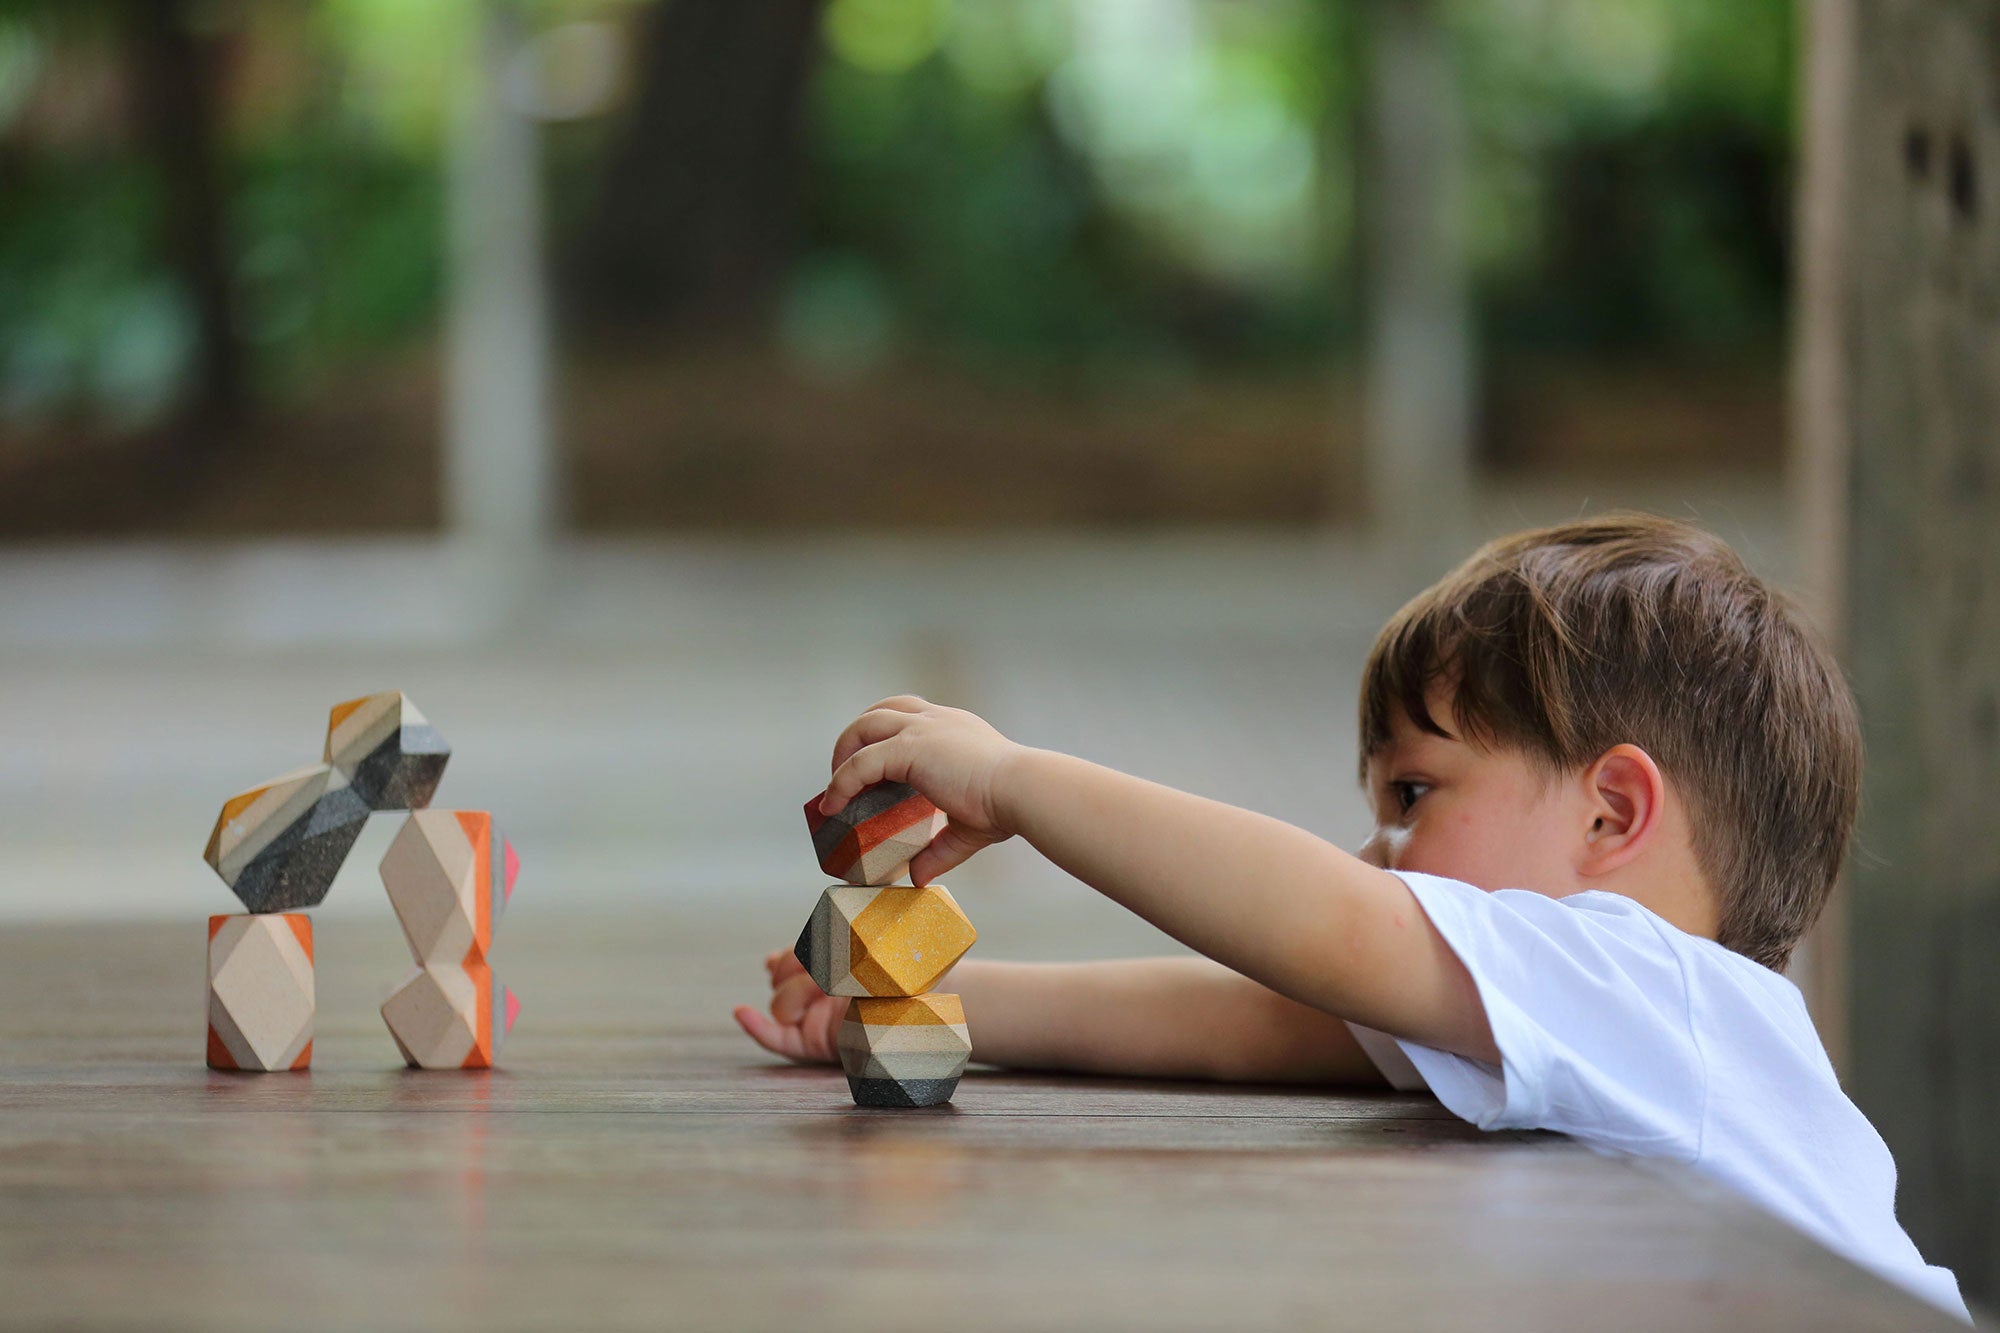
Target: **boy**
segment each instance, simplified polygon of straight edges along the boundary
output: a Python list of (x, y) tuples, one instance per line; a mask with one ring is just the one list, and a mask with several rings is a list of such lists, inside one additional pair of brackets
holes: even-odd
[[(982, 1063), (1122, 1075), (1426, 1086), (1453, 1112), (1482, 1127), (1564, 1131), (1599, 1151), (1674, 1158), (1718, 1178), (1864, 1266), (1965, 1318), (1953, 1275), (1925, 1264), (1894, 1218), (1894, 1166), (1883, 1143), (1841, 1090), (1797, 990), (1777, 972), (1820, 911), (1844, 856), (1858, 797), (1861, 741), (1852, 696), (1826, 648), (1723, 542), (1685, 523), (1624, 514), (1522, 534), (1490, 544), (1388, 622), (1368, 660), (1361, 697), (1362, 772), (1378, 825), (1357, 857), (1281, 822), (1008, 740), (975, 716), (903, 695), (867, 711), (838, 739), (825, 812), (882, 779), (912, 783), (950, 817), (946, 829), (909, 866), (919, 885), (1017, 833), (1069, 872), (1207, 957), (1034, 966), (968, 959), (938, 986), (963, 995)], [(787, 953), (772, 955), (772, 1014), (740, 1007), (736, 1018), (762, 1046), (796, 1061), (830, 1061), (845, 1001), (823, 996)]]

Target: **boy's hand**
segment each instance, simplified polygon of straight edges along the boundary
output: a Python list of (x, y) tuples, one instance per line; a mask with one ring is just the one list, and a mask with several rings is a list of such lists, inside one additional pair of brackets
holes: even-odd
[(753, 1040), (773, 1053), (800, 1064), (838, 1063), (836, 1038), (848, 1006), (847, 998), (830, 996), (821, 991), (790, 950), (771, 953), (765, 961), (773, 991), (769, 1016), (748, 1005), (737, 1006), (733, 1016)]
[(1012, 836), (1014, 830), (1006, 826), (996, 793), (1003, 770), (1023, 749), (975, 715), (904, 694), (884, 700), (857, 719), (839, 738), (832, 759), (834, 772), (820, 807), (823, 814), (834, 815), (864, 788), (883, 781), (907, 782), (948, 816), (947, 827), (909, 863), (911, 881), (919, 887), (960, 864), (982, 848)]

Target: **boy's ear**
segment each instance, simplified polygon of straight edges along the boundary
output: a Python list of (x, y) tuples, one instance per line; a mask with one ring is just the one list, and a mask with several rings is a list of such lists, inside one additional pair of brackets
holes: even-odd
[(1585, 771), (1589, 823), (1586, 827), (1578, 868), (1584, 875), (1601, 875), (1627, 864), (1643, 850), (1658, 827), (1664, 807), (1664, 778), (1650, 755), (1634, 744), (1620, 744), (1607, 751)]

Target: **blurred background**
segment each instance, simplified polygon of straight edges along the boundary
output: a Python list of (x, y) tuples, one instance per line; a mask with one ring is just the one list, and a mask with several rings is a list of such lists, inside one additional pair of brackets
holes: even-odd
[[(20, 664), (8, 808), (39, 871), (0, 882), (0, 912), (190, 910), (215, 894), (191, 859), (221, 794), (315, 756), (317, 719), (334, 698), (401, 684), (464, 742), (458, 773), (491, 764), (492, 797), (561, 868), (566, 898), (797, 878), (796, 814), (841, 723), (876, 697), (911, 686), (967, 703), (1027, 735), (1275, 811), (1349, 841), (1366, 830), (1351, 776), (1354, 678), (1381, 618), (1494, 530), (1629, 502), (1704, 518), (1780, 575), (1790, 563), (1780, 484), (1795, 34), (1786, 0), (1522, 0), (1502, 5), (1094, 0), (559, 0), (520, 6), (374, 0), (156, 0), (12, 4), (0, 6), (0, 643)], [(73, 856), (131, 858), (86, 894), (58, 886)], [(112, 838), (97, 814), (110, 786), (129, 789)], [(661, 854), (663, 818), (689, 834)]]
[[(1702, 520), (1839, 627), (1840, 531), (1787, 447), (1806, 47), (1792, 0), (424, 0), (0, 0), (0, 921), (59, 916), (193, 918), (234, 905), (198, 855), (224, 796), (318, 758), (326, 708), (375, 689), (406, 689), (458, 747), (440, 800), (495, 809), (524, 857), (519, 915), (655, 904), (802, 913), (819, 884), (800, 817), (840, 726), (877, 697), (911, 688), (982, 712), (1013, 735), (1276, 814), (1352, 846), (1369, 827), (1353, 778), (1358, 669), (1384, 616), (1493, 533), (1631, 504)], [(1166, 945), (1011, 846), (954, 877), (974, 913), (1055, 915), (1082, 953)], [(1846, 1059), (1844, 947), (1836, 934), (1796, 973)], [(324, 913), (379, 916), (382, 827), (366, 834)]]

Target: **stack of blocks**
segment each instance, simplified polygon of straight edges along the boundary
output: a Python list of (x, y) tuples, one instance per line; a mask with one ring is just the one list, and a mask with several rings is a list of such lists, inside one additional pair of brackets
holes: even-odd
[(267, 1071), (310, 1066), (316, 1010), (311, 919), (297, 911), (321, 903), (372, 811), (414, 811), (382, 863), (382, 875), (420, 968), (382, 1008), (393, 1036), (409, 1063), (423, 1067), (488, 1066), (518, 1007), (511, 993), (495, 984), (484, 954), (515, 877), (515, 856), (486, 813), (427, 810), (451, 753), (443, 738), (399, 691), (342, 702), (331, 711), (322, 762), (237, 795), (224, 804), (203, 855), (250, 912), (209, 918), (207, 1059), (213, 1069)]
[(379, 870), (417, 965), (385, 1003), (381, 1012), (408, 1064), (422, 1068), (489, 1068), (519, 1008), (513, 993), (496, 981), (486, 959), (494, 930), (511, 895), (518, 865), (511, 845), (497, 833), (487, 812), (422, 811), (411, 814), (384, 857)]
[(976, 931), (945, 887), (892, 884), (944, 826), (945, 818), (926, 798), (904, 783), (881, 783), (860, 792), (834, 817), (821, 814), (817, 795), (804, 809), (821, 869), (845, 882), (825, 889), (795, 947), (795, 956), (825, 993), (852, 998), (836, 1041), (855, 1103), (877, 1107), (929, 1107), (950, 1101), (971, 1052), (969, 1034), (959, 996), (929, 991), (974, 943)]

